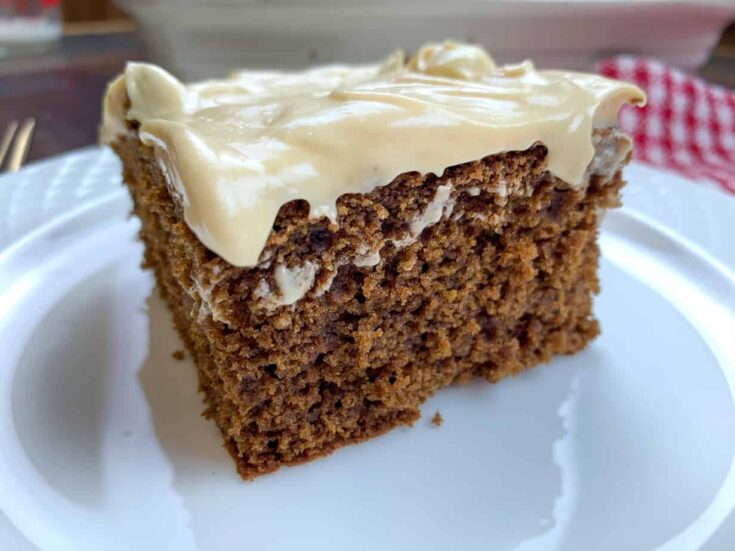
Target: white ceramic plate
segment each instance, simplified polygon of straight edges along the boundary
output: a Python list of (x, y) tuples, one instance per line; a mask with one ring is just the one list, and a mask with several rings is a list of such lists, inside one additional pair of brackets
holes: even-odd
[[(111, 153), (89, 149), (32, 166), (0, 183), (0, 286), (0, 506), (11, 523), (0, 524), (0, 547), (59, 550), (198, 549), (589, 549), (731, 549), (735, 536), (735, 273), (735, 200), (701, 186), (637, 165), (630, 168), (625, 208), (608, 214), (601, 237), (603, 291), (595, 304), (604, 334), (583, 352), (492, 386), (481, 382), (444, 390), (425, 404), (418, 424), (339, 451), (327, 458), (244, 483), (238, 479), (215, 426), (202, 418), (193, 364), (172, 359), (171, 352), (183, 347), (171, 328), (170, 316), (153, 292), (151, 275), (139, 269), (141, 246), (133, 239), (137, 223), (125, 216), (129, 208)], [(445, 422), (437, 429), (428, 420), (438, 408)]]

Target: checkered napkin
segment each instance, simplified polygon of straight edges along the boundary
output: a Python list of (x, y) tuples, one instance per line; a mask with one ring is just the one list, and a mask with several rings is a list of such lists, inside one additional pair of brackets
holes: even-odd
[(648, 105), (643, 109), (626, 106), (620, 112), (620, 128), (634, 138), (636, 159), (647, 164), (675, 171), (691, 179), (710, 182), (725, 191), (735, 194), (735, 92), (722, 87), (711, 85), (700, 79), (656, 60), (626, 56), (602, 60), (598, 65), (598, 71), (605, 76), (634, 83), (644, 90), (648, 97)]

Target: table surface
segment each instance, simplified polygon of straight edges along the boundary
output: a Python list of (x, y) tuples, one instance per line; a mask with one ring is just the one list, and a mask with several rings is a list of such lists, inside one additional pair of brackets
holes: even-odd
[(144, 49), (133, 33), (110, 34), (63, 37), (54, 49), (33, 59), (27, 58), (0, 61), (0, 133), (11, 120), (21, 120), (27, 117), (34, 117), (37, 123), (28, 160), (36, 160), (96, 142), (100, 114), (101, 100), (107, 81), (121, 70), (128, 59), (144, 59)]
[[(126, 61), (133, 59), (145, 59), (145, 49), (134, 32), (118, 32), (114, 33), (64, 36), (52, 50), (34, 58), (22, 58), (0, 61), (0, 133), (11, 120), (21, 120), (27, 117), (35, 117), (37, 124), (28, 160), (36, 160), (96, 142), (100, 113), (100, 101), (107, 81), (121, 71)], [(735, 89), (735, 25), (727, 31), (723, 40), (700, 73), (706, 80)]]

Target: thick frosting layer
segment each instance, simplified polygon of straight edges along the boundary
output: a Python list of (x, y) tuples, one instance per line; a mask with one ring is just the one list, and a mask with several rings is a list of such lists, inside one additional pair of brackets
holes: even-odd
[(378, 66), (327, 66), (297, 73), (239, 72), (226, 79), (185, 85), (158, 66), (140, 63), (128, 63), (125, 72), (110, 84), (105, 98), (101, 140), (110, 143), (126, 132), (125, 121), (138, 121), (140, 140), (159, 149), (163, 169), (182, 201), (186, 222), (205, 245), (235, 266), (256, 266), (280, 206), (299, 198), (309, 202), (311, 216), (337, 220), (336, 201), (342, 194), (368, 192), (391, 181), (402, 172), (442, 173), (447, 167), (505, 151), (524, 150), (540, 141), (548, 148), (548, 170), (572, 186), (581, 185), (594, 154), (592, 128), (614, 126), (620, 106), (625, 103), (644, 104), (644, 94), (634, 86), (593, 75), (558, 71), (536, 71), (530, 62), (499, 68), (479, 46), (449, 43), (427, 45), (406, 63), (400, 51)]

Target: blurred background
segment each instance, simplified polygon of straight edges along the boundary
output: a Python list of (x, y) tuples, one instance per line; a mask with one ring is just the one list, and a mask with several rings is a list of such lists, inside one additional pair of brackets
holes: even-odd
[(121, 70), (126, 60), (152, 60), (186, 80), (225, 75), (230, 69), (248, 67), (293, 67), (336, 61), (373, 61), (386, 56), (398, 46), (410, 52), (425, 41), (452, 38), (481, 43), (502, 63), (532, 57), (538, 66), (592, 70), (598, 60), (622, 53), (654, 58), (732, 89), (735, 83), (735, 1), (591, 0), (564, 1), (500, 0), (370, 0), (82, 0), (0, 0), (0, 132), (11, 122), (32, 118), (36, 126), (28, 158), (34, 160), (96, 142), (100, 100), (106, 81)]

